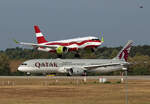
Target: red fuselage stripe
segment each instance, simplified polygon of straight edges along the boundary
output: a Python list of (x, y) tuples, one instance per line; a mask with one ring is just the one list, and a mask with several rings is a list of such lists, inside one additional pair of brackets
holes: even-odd
[(40, 33), (40, 31), (39, 27), (35, 25), (34, 27), (35, 31), (35, 33)]
[(41, 37), (37, 37), (37, 40), (38, 44), (47, 42), (43, 36)]
[(84, 44), (88, 42), (99, 42), (100, 43), (102, 41), (98, 40), (85, 40), (81, 42), (72, 42), (66, 43), (56, 42), (45, 44), (48, 45), (56, 45), (67, 46), (71, 45), (76, 44), (79, 46)]

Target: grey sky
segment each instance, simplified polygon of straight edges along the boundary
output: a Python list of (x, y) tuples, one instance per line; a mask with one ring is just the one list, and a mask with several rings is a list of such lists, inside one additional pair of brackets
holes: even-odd
[[(89, 36), (87, 35), (99, 36), (99, 33), (102, 32), (104, 33), (104, 39), (105, 41), (103, 45), (106, 46), (117, 46), (124, 45), (126, 41), (131, 39), (135, 41), (135, 45), (141, 45), (146, 44), (150, 45), (150, 0), (1, 0), (0, 3), (0, 49), (12, 48), (18, 46), (10, 39), (14, 38), (21, 41), (28, 42), (36, 42), (33, 26), (36, 24), (39, 25), (41, 30), (49, 41), (54, 40), (64, 39), (82, 36)], [(138, 8), (139, 3), (143, 4), (144, 8), (142, 9)]]

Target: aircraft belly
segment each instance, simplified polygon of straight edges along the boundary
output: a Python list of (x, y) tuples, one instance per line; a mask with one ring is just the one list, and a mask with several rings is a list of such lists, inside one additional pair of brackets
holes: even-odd
[(58, 68), (56, 67), (49, 68), (51, 67), (47, 68), (43, 67), (39, 68), (35, 67), (21, 67), (21, 70), (20, 71), (24, 72), (37, 73), (57, 73), (58, 72)]
[(42, 48), (40, 47), (36, 50), (48, 52), (54, 49), (48, 48)]

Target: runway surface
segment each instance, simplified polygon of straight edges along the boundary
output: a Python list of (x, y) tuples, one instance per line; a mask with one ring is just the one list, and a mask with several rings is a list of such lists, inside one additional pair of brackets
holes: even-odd
[[(56, 79), (83, 79), (85, 76), (0, 76), (0, 78), (14, 78), (23, 79), (28, 77), (28, 78), (43, 79), (49, 78)], [(112, 79), (118, 79), (122, 78), (122, 76), (86, 76), (86, 78), (89, 79), (97, 79), (101, 78)], [(127, 76), (128, 80), (150, 80), (150, 76), (128, 76), (128, 78)], [(124, 76), (123, 76), (124, 79), (126, 77)]]

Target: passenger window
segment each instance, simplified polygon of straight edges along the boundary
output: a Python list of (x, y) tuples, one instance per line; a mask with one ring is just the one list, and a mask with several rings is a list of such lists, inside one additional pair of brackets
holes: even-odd
[(91, 39), (94, 40), (100, 40), (98, 39)]

